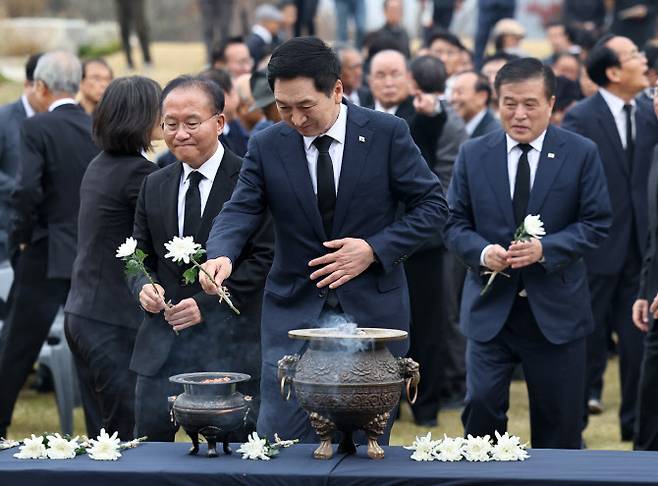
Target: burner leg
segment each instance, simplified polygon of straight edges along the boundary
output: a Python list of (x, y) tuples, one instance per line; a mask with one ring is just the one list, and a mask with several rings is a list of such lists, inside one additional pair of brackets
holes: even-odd
[(343, 435), (342, 439), (337, 449), (337, 453), (342, 454), (342, 453), (347, 454), (356, 454), (356, 447), (353, 440), (352, 435), (353, 437), (353, 432), (350, 428), (350, 430), (346, 430), (342, 431)]
[(188, 435), (191, 439), (193, 444), (188, 453), (191, 455), (195, 455), (198, 453), (199, 449), (199, 441), (198, 434), (199, 433), (196, 432), (192, 433), (188, 433)]
[(330, 459), (333, 455), (333, 451), (331, 442), (333, 434), (336, 428), (334, 423), (330, 420), (322, 416), (315, 412), (310, 414), (310, 421), (312, 426), (320, 437), (321, 441), (319, 447), (314, 452), (314, 458), (319, 459)]
[(365, 426), (364, 429), (368, 437), (368, 443), (367, 452), (369, 457), (373, 459), (382, 459), (384, 456), (384, 450), (378, 445), (377, 439), (383, 434), (389, 417), (389, 412), (378, 415)]
[(223, 448), (224, 452), (226, 455), (230, 455), (232, 452), (231, 447), (230, 449), (228, 435), (224, 438), (223, 443)]
[(207, 439), (208, 449), (208, 457), (217, 457), (218, 455), (216, 449), (216, 441), (215, 439), (205, 438)]

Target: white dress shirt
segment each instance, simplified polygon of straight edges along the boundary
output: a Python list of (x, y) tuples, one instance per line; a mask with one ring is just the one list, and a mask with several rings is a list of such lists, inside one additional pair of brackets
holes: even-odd
[[(506, 145), (507, 157), (508, 177), (510, 189), (510, 199), (513, 199), (515, 186), (515, 182), (519, 161), (523, 152), (518, 146), (519, 142), (513, 139), (506, 133)], [(545, 129), (537, 138), (530, 143), (532, 149), (528, 151), (527, 155), (530, 172), (530, 188), (532, 189), (534, 182), (546, 132)], [(486, 252), (494, 245), (489, 244), (482, 250), (480, 258), (480, 264), (485, 267), (485, 258)]]
[[(613, 116), (623, 148), (625, 149), (627, 145), (626, 134), (626, 113), (624, 110), (625, 101), (603, 88), (599, 88), (599, 92), (605, 101)], [(635, 100), (631, 100), (630, 105), (632, 106), (631, 115), (633, 120), (635, 115), (636, 107)], [(633, 137), (635, 137), (635, 126), (632, 126)]]
[(252, 32), (258, 36), (268, 45), (272, 43), (273, 39), (272, 35), (269, 30), (268, 30), (263, 26), (259, 24), (255, 24), (252, 28)]
[(26, 113), (26, 117), (28, 118), (32, 117), (35, 113), (35, 112), (33, 108), (30, 104), (28, 100), (26, 95), (22, 95), (21, 98), (22, 105)]
[[(216, 152), (196, 170), (204, 176), (199, 183), (199, 189), (201, 201), (201, 216), (203, 214), (214, 180), (224, 154), (224, 147), (219, 142)], [(185, 197), (190, 184), (189, 180), (189, 176), (194, 170), (189, 165), (182, 163), (183, 170), (179, 184), (178, 199), (178, 226), (179, 236), (183, 238), (183, 234), (185, 211)]]
[(487, 110), (486, 108), (477, 113), (469, 122), (465, 123), (465, 129), (470, 138), (473, 133), (486, 114)]
[(354, 104), (358, 106), (361, 106), (360, 99), (358, 92), (358, 90), (354, 89), (351, 94), (347, 95), (347, 98)]
[(347, 105), (341, 103), (339, 115), (334, 123), (326, 133), (316, 136), (310, 137), (304, 136), (303, 138), (308, 168), (311, 178), (314, 193), (317, 195), (317, 161), (319, 152), (313, 141), (320, 136), (325, 135), (330, 136), (333, 140), (329, 148), (329, 154), (332, 160), (336, 193), (338, 192), (338, 186), (342, 165), (342, 161), (345, 143), (347, 116)]
[(54, 101), (48, 108), (48, 111), (51, 112), (58, 107), (63, 105), (70, 104), (77, 104), (77, 103), (74, 98), (67, 97), (66, 98), (62, 98)]
[(383, 112), (388, 114), (395, 115), (396, 112), (399, 106), (400, 105), (395, 105), (395, 106), (388, 108), (384, 108), (376, 99), (375, 101), (375, 105), (374, 107), (375, 111)]

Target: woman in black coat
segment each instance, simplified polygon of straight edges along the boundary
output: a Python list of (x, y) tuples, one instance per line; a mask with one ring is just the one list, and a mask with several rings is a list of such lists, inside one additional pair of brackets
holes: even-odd
[(80, 192), (81, 200), (78, 222), (78, 243), (70, 290), (66, 304), (66, 336), (73, 355), (79, 378), (88, 436), (96, 437), (102, 426), (110, 434), (117, 430), (122, 441), (132, 438), (134, 425), (134, 400), (135, 374), (128, 368), (138, 326), (143, 318), (142, 311), (131, 295), (125, 280), (122, 260), (116, 258), (116, 250), (132, 232), (136, 202), (144, 177), (159, 168), (142, 155), (158, 132), (160, 119), (159, 100), (161, 89), (155, 81), (144, 77), (134, 76), (115, 79), (108, 87), (94, 113), (93, 135), (102, 152), (90, 163), (82, 181)]

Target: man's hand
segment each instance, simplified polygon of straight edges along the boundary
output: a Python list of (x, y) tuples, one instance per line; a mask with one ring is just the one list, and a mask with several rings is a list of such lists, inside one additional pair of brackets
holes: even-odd
[[(637, 328), (643, 332), (648, 332), (648, 317), (649, 307), (648, 300), (644, 299), (637, 299), (634, 303), (632, 307), (632, 320), (634, 324)], [(658, 294), (651, 305), (653, 310), (657, 302)]]
[(508, 267), (507, 259), (508, 253), (501, 245), (495, 244), (490, 247), (486, 252), (484, 256), (484, 260), (485, 266), (491, 270), (496, 272), (500, 272), (504, 270)]
[(223, 282), (232, 274), (232, 264), (229, 258), (223, 256), (213, 259), (211, 259), (202, 264), (202, 268), (210, 275), (214, 278), (216, 285), (212, 281), (204, 272), (199, 272), (199, 281), (204, 291), (208, 294), (213, 295), (217, 295), (217, 286), (222, 286)]
[(654, 298), (649, 308), (649, 310), (652, 314), (654, 318), (654, 319), (658, 319), (658, 293)]
[(155, 284), (158, 293), (157, 294), (152, 284), (148, 283), (143, 286), (138, 297), (142, 308), (148, 312), (156, 314), (165, 309), (166, 307), (164, 299), (165, 291), (159, 284)]
[(436, 114), (437, 99), (437, 95), (428, 93), (419, 92), (414, 95), (413, 101), (413, 105), (416, 111), (417, 112), (428, 116), (432, 116)]
[(507, 263), (511, 268), (516, 269), (531, 265), (542, 259), (543, 255), (543, 249), (540, 240), (535, 238), (533, 238), (525, 242), (512, 242), (508, 250)]
[(167, 321), (173, 328), (176, 332), (200, 323), (203, 319), (199, 308), (195, 300), (191, 298), (188, 298), (181, 301), (177, 304), (169, 308), (165, 309), (164, 316)]
[(329, 285), (329, 289), (335, 289), (359, 275), (368, 268), (369, 265), (375, 261), (373, 250), (365, 240), (354, 238), (344, 238), (323, 243), (326, 248), (335, 249), (337, 250), (320, 257), (312, 260), (307, 264), (312, 267), (322, 265), (322, 267), (311, 274), (310, 279), (315, 280), (326, 275), (326, 277), (317, 283), (317, 287), (321, 288)]

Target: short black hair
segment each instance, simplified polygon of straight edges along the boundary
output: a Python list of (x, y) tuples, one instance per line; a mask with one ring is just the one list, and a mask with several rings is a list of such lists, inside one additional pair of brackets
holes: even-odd
[(267, 80), (273, 92), (276, 79), (290, 80), (299, 77), (303, 77), (312, 79), (316, 90), (330, 96), (340, 76), (340, 64), (335, 52), (320, 39), (316, 37), (296, 37), (288, 40), (275, 49), (272, 55), (267, 68)]
[(161, 89), (157, 82), (149, 78), (138, 76), (116, 78), (109, 84), (93, 114), (93, 139), (99, 147), (108, 153), (129, 154), (136, 154), (151, 148), (151, 134), (160, 117), (159, 101)]
[(573, 103), (579, 101), (582, 97), (582, 92), (581, 94), (579, 83), (563, 76), (558, 76), (556, 79), (556, 94), (555, 92), (556, 99), (553, 111), (564, 111)]
[(586, 60), (585, 64), (588, 75), (595, 84), (602, 87), (606, 87), (610, 82), (607, 76), (606, 70), (611, 67), (620, 67), (621, 63), (617, 53), (605, 45), (615, 36), (612, 34), (607, 34), (598, 41), (590, 52)]
[(402, 53), (405, 58), (407, 57), (406, 53), (402, 51), (401, 42), (389, 32), (385, 30), (378, 30), (366, 34), (363, 41), (363, 45), (367, 50), (367, 55), (366, 64), (369, 64), (373, 57), (378, 53), (387, 50), (394, 50)]
[(233, 83), (230, 74), (226, 70), (222, 69), (216, 69), (212, 68), (207, 70), (200, 73), (199, 76), (200, 78), (209, 80), (214, 82), (225, 92), (223, 93), (231, 92), (233, 88)]
[(25, 77), (27, 81), (32, 82), (34, 81), (34, 72), (38, 61), (40, 57), (45, 53), (40, 52), (32, 55), (27, 59), (25, 66)]
[(433, 56), (428, 55), (421, 56), (412, 60), (409, 67), (412, 77), (422, 92), (427, 93), (443, 93), (445, 90), (445, 86), (447, 75), (444, 63), (440, 60)]
[(484, 58), (482, 62), (481, 66), (483, 66), (490, 62), (494, 61), (503, 60), (507, 63), (513, 60), (520, 59), (520, 56), (510, 53), (503, 51), (499, 51)]
[(201, 89), (207, 96), (212, 110), (218, 113), (223, 113), (225, 101), (223, 91), (216, 82), (198, 76), (182, 75), (168, 82), (161, 94), (160, 103), (161, 110), (166, 98), (174, 89)]
[(233, 44), (243, 44), (246, 42), (242, 36), (234, 36), (228, 38), (220, 43), (216, 43), (213, 48), (211, 52), (211, 60), (213, 64), (216, 62), (226, 62), (226, 51), (229, 46)]
[(437, 40), (442, 40), (448, 43), (462, 51), (466, 49), (459, 38), (454, 34), (446, 30), (442, 29), (435, 29), (431, 34), (427, 43), (426, 47), (430, 47)]
[(105, 59), (101, 58), (91, 58), (83, 61), (82, 64), (82, 79), (86, 79), (86, 71), (87, 67), (91, 64), (99, 64), (104, 66), (110, 73), (111, 77), (113, 77), (113, 71)]
[(501, 85), (518, 82), (522, 82), (527, 80), (539, 78), (543, 79), (545, 95), (548, 101), (554, 96), (556, 89), (556, 81), (555, 76), (551, 68), (545, 65), (538, 59), (530, 57), (526, 57), (510, 61), (501, 68), (498, 72), (495, 79), (494, 86), (497, 93), (500, 93)]
[(476, 75), (476, 78), (474, 86), (474, 90), (476, 93), (481, 92), (485, 92), (487, 96), (486, 103), (487, 101), (487, 105), (491, 102), (493, 91), (488, 79), (486, 76), (479, 72), (474, 70), (469, 70), (458, 73), (457, 76), (470, 73)]

